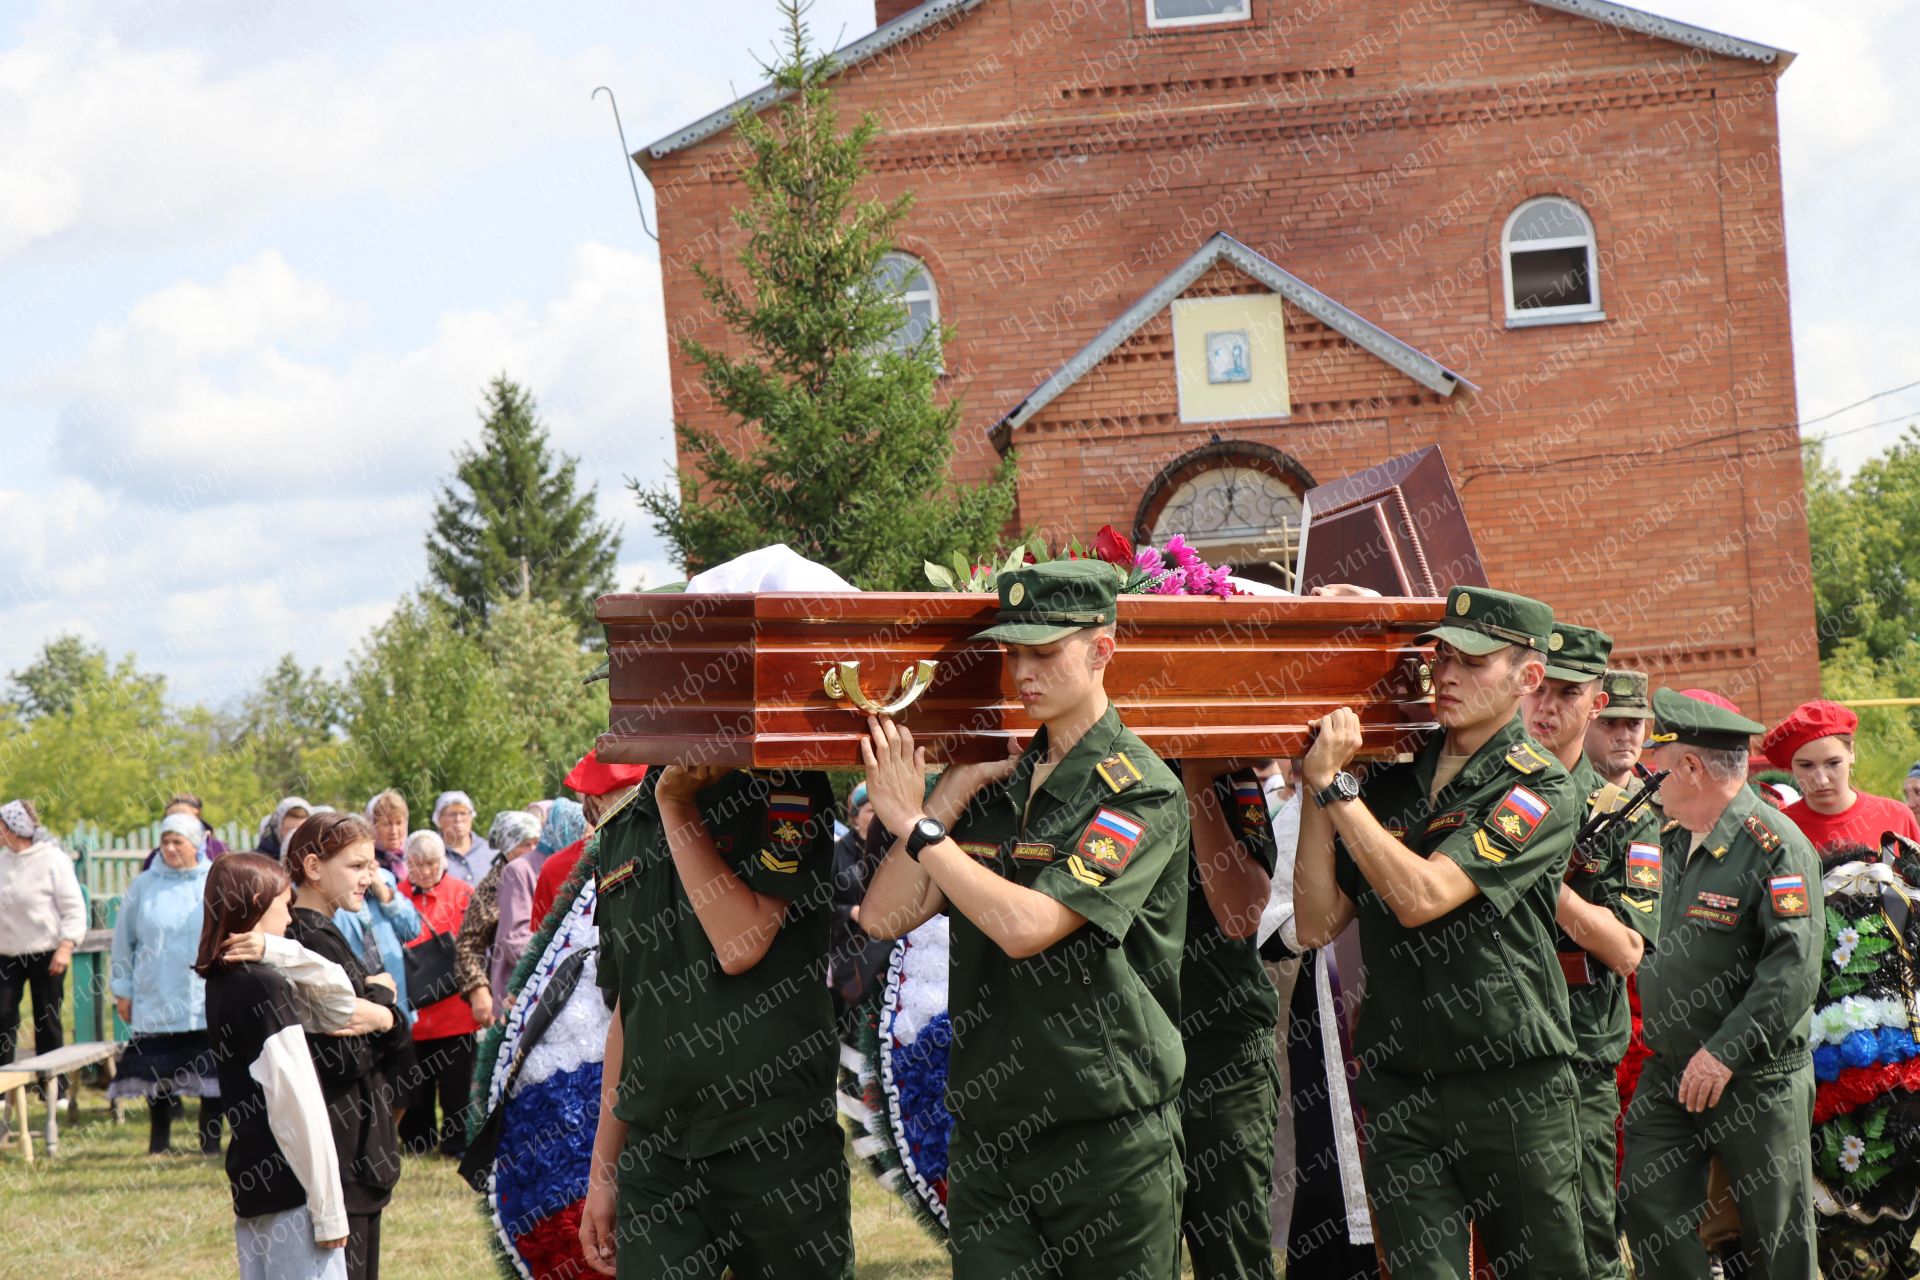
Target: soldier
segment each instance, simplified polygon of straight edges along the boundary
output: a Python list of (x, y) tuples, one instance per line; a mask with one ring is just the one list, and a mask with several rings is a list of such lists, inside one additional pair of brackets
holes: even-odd
[(1184, 1062), (1178, 1031), (1179, 970), (1187, 910), (1189, 817), (1181, 783), (1120, 721), (1103, 688), (1113, 651), (1117, 575), (1105, 562), (1081, 560), (1038, 564), (999, 575), (999, 624), (980, 635), (1005, 644), (1007, 670), (1027, 712), (1042, 726), (1024, 752), (993, 764), (953, 766), (923, 802), (924, 752), (899, 725), (875, 722), (863, 750), (875, 815), (888, 831), (903, 833), (874, 874), (859, 919), (874, 936), (897, 937), (943, 909), (951, 918), (949, 1221), (954, 1275), (961, 1280), (998, 1276), (1177, 1278), (1182, 1177), (1177, 1109)]
[(1540, 686), (1553, 615), (1545, 604), (1505, 592), (1457, 587), (1449, 593), (1446, 621), (1433, 631), (1436, 733), (1411, 763), (1372, 771), (1363, 786), (1346, 769), (1361, 744), (1360, 720), (1345, 707), (1323, 717), (1302, 765), (1306, 792), (1295, 877), (1296, 924), (1302, 946), (1326, 946), (1356, 917), (1369, 980), (1354, 1050), (1361, 1066), (1356, 1092), (1367, 1109), (1365, 1172), (1387, 1269), (1396, 1280), (1465, 1277), (1470, 1222), (1496, 1274), (1558, 1280), (1585, 1274), (1576, 1196), (1577, 1154), (1567, 990), (1555, 955), (1556, 909), (1581, 806), (1564, 767), (1526, 738), (1521, 699)]
[[(1615, 825), (1606, 836), (1576, 850), (1559, 895), (1559, 962), (1569, 990), (1580, 1158), (1579, 1191), (1589, 1280), (1621, 1280), (1624, 1276), (1616, 1192), (1618, 1096), (1616, 1074), (1632, 1032), (1625, 981), (1658, 937), (1661, 860), (1658, 819), (1643, 807), (1627, 825)], [(1536, 740), (1567, 768), (1586, 819), (1624, 808), (1629, 798), (1620, 787), (1603, 783), (1582, 751), (1590, 731), (1609, 704), (1603, 681), (1633, 688), (1630, 678), (1605, 672), (1612, 641), (1601, 631), (1556, 622), (1551, 636), (1543, 686), (1528, 698), (1528, 726)]]
[(1253, 941), (1269, 895), (1276, 854), (1273, 826), (1261, 780), (1250, 769), (1228, 774), (1221, 764), (1188, 759), (1182, 766), (1193, 833), (1185, 949), (1181, 962), (1180, 1029), (1186, 1053), (1186, 1077), (1180, 1101), (1187, 1185), (1182, 1214), (1182, 1230), (1196, 1280), (1256, 1280), (1274, 1275), (1271, 1210), (1279, 1083), (1274, 1041), (1279, 999)]
[(833, 1093), (838, 1050), (831, 997), (822, 980), (829, 921), (833, 796), (823, 773), (768, 773), (676, 766), (648, 771), (628, 804), (599, 831), (596, 920), (599, 930), (598, 982), (614, 1008), (606, 1044), (601, 1106), (580, 1233), (586, 1260), (601, 1274), (638, 1279), (685, 1274), (836, 1278), (852, 1276), (849, 1183)]
[(1670, 772), (1660, 794), (1671, 825), (1664, 838), (1662, 873), (1666, 920), (1660, 945), (1640, 971), (1643, 1026), (1651, 1054), (1626, 1117), (1625, 1219), (1636, 1274), (1645, 1280), (1705, 1276), (1709, 1262), (1696, 1233), (1706, 1201), (1709, 1157), (1717, 1154), (1727, 1169), (1753, 1275), (1804, 1280), (1815, 1275), (1810, 1134), (1815, 1087), (1808, 1042), (1809, 1015), (1818, 986), (1824, 926), (1819, 861), (1803, 834), (1746, 786), (1749, 738), (1763, 729), (1715, 693), (1663, 689), (1656, 693), (1653, 762)]
[(1586, 757), (1600, 779), (1624, 790), (1631, 790), (1634, 765), (1640, 758), (1652, 716), (1648, 698), (1648, 678), (1644, 672), (1609, 668), (1604, 675), (1602, 686), (1607, 702), (1587, 729), (1585, 740)]

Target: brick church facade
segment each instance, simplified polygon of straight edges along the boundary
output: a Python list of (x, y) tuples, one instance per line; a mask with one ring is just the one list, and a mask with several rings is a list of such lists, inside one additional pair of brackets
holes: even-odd
[[(871, 109), (884, 125), (871, 157), (876, 195), (915, 194), (895, 269), (916, 322), (951, 325), (942, 384), (966, 409), (954, 469), (974, 479), (1017, 450), (1018, 523), (1061, 537), (1110, 525), (1156, 540), (1183, 532), (1217, 559), (1286, 582), (1303, 490), (1430, 444), (1441, 446), (1495, 585), (1525, 592), (1615, 636), (1618, 663), (1649, 669), (1656, 683), (1723, 688), (1752, 715), (1774, 718), (1819, 690), (1787, 289), (1775, 88), (1792, 54), (1600, 0), (928, 0), (878, 0), (878, 30), (841, 50), (835, 86), (843, 119)], [(727, 266), (738, 245), (727, 214), (739, 201), (726, 107), (637, 153), (657, 193), (669, 334), (720, 342), (689, 265)], [(704, 426), (720, 425), (676, 345), (672, 367), (677, 412)]]

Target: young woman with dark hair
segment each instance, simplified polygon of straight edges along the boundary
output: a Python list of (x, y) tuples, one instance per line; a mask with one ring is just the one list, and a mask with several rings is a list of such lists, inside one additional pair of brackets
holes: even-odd
[(349, 1280), (378, 1280), (379, 1219), (400, 1173), (400, 1155), (393, 1114), (394, 1099), (388, 1077), (409, 1045), (409, 1026), (398, 1008), (390, 975), (372, 975), (332, 922), (337, 910), (359, 910), (377, 868), (372, 827), (356, 813), (315, 813), (291, 833), (284, 860), (295, 891), (287, 935), (345, 970), (359, 997), (379, 1005), (386, 1018), (365, 1033), (308, 1042), (327, 1103), (344, 1191), (349, 1230), (346, 1265)]

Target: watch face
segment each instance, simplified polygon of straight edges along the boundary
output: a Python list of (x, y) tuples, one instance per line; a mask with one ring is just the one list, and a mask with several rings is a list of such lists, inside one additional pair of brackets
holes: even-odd
[(943, 836), (945, 830), (943, 826), (934, 819), (924, 819), (916, 824), (919, 832), (923, 838), (930, 840), (936, 840)]

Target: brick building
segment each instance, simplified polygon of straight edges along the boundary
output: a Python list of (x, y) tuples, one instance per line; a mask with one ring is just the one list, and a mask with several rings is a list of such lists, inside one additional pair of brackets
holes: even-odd
[[(1284, 581), (1303, 489), (1430, 443), (1442, 445), (1494, 581), (1614, 634), (1622, 661), (1651, 669), (1658, 683), (1723, 687), (1759, 717), (1778, 716), (1818, 689), (1787, 286), (1774, 87), (1792, 54), (1599, 0), (929, 0), (877, 0), (878, 30), (841, 50), (836, 89), (842, 112), (876, 111), (885, 129), (872, 154), (877, 194), (917, 197), (893, 270), (917, 329), (935, 319), (952, 327), (942, 383), (966, 405), (955, 469), (971, 479), (1017, 449), (1020, 524), (1085, 536), (1107, 523), (1159, 540), (1180, 531), (1224, 560)], [(737, 246), (726, 215), (742, 196), (729, 158), (730, 105), (637, 153), (657, 192), (669, 333), (719, 341), (688, 264), (727, 265)], [(691, 420), (717, 426), (688, 363), (673, 351), (675, 405)]]

